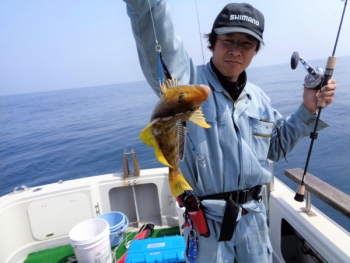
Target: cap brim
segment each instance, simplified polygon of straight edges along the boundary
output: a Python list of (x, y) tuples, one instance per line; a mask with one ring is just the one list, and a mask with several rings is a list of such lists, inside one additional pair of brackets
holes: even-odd
[(257, 34), (253, 31), (245, 28), (239, 27), (221, 27), (219, 28), (214, 28), (214, 30), (218, 35), (232, 33), (245, 33), (250, 35), (256, 38), (257, 39), (264, 45), (263, 39)]

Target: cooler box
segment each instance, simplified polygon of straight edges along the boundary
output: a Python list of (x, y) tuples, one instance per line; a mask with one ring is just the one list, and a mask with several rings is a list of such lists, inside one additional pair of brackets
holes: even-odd
[(125, 263), (175, 263), (185, 262), (184, 256), (186, 245), (183, 236), (168, 236), (170, 237), (150, 238), (140, 240), (136, 240), (132, 241), (128, 250), (126, 259)]

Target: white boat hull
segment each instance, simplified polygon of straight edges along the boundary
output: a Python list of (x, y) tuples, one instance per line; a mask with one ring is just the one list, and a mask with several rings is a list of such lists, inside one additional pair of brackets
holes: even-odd
[[(157, 169), (141, 170), (140, 176), (135, 176), (124, 178), (122, 173), (101, 175), (41, 186), (41, 190), (35, 191), (36, 188), (0, 197), (0, 262), (9, 263), (23, 262), (29, 253), (62, 245), (69, 244), (68, 234), (71, 228), (79, 222), (110, 211), (121, 211), (127, 215), (130, 221), (130, 228), (138, 228), (142, 223), (151, 222), (157, 227), (171, 227), (179, 225), (175, 204), (175, 199), (171, 194), (167, 178), (168, 168), (159, 168)], [(271, 192), (269, 212), (270, 236), (274, 251), (274, 262), (286, 262), (282, 254), (295, 253), (280, 247), (282, 243), (294, 238), (285, 234), (282, 226), (288, 225), (301, 235), (303, 239), (319, 253), (323, 259), (329, 262), (350, 262), (350, 235), (327, 217), (315, 209), (316, 217), (310, 217), (299, 209), (304, 205), (293, 200), (293, 192), (279, 181), (275, 179), (275, 191)], [(299, 255), (307, 260), (307, 255)]]

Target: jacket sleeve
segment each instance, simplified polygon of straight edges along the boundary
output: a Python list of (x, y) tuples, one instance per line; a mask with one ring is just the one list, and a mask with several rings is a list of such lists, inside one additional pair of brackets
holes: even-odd
[[(292, 151), (297, 144), (305, 137), (310, 135), (311, 132), (313, 132), (316, 120), (316, 116), (310, 112), (307, 108), (301, 104), (295, 113), (289, 117), (285, 119), (277, 112), (275, 112), (276, 128), (272, 136), (268, 155), (268, 159), (274, 161), (278, 161), (284, 157), (284, 153), (282, 147), (285, 151), (286, 155), (287, 154)], [(321, 130), (330, 126), (321, 120), (319, 120), (317, 131)], [(279, 129), (279, 133), (278, 135), (277, 129)]]
[[(159, 96), (158, 69), (158, 54), (155, 48), (156, 44), (155, 32), (160, 46), (163, 59), (169, 71), (173, 78), (177, 78), (181, 84), (195, 83), (196, 73), (195, 68), (192, 61), (186, 53), (182, 40), (174, 33), (174, 27), (168, 5), (166, 0), (124, 0), (127, 5), (127, 13), (130, 19), (133, 33), (135, 40), (141, 68), (146, 79), (156, 94)], [(150, 7), (151, 8), (154, 24), (154, 29), (151, 16)]]

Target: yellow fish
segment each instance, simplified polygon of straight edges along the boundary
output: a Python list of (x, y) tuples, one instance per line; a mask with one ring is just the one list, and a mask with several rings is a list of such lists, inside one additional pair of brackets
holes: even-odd
[(185, 144), (186, 138), (185, 136), (186, 132), (182, 122), (189, 120), (204, 128), (210, 128), (210, 125), (206, 122), (200, 109), (200, 105), (207, 99), (210, 94), (210, 87), (203, 85), (178, 85), (178, 81), (174, 79), (168, 79), (161, 87), (162, 96), (153, 111), (149, 125), (146, 126), (140, 134), (140, 138), (145, 144), (154, 148), (155, 155), (159, 162), (169, 167), (169, 183), (173, 196), (177, 197), (187, 190), (193, 189), (185, 179), (179, 167), (178, 161), (184, 159)]

